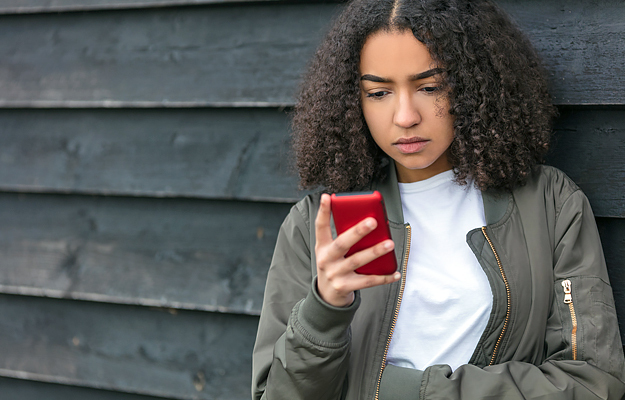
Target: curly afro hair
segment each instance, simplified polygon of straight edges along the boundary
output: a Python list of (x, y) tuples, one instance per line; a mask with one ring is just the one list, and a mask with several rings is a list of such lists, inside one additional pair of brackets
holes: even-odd
[(367, 38), (380, 31), (411, 31), (417, 39), (426, 45), (433, 59), (443, 68), (442, 83), (449, 98), (449, 113), (454, 116), (454, 139), (450, 147), (449, 157), (458, 183), (463, 185), (472, 180), (479, 189), (509, 189), (524, 184), (535, 165), (542, 162), (548, 150), (556, 109), (552, 104), (540, 59), (530, 42), (504, 12), (488, 0), (355, 0), (349, 4), (338, 18), (315, 54), (303, 81), (293, 116), (293, 136), (301, 187), (310, 189), (321, 186), (335, 192), (355, 190), (367, 187), (380, 172), (382, 161), (386, 156), (373, 141), (361, 110), (359, 64), (361, 51)]

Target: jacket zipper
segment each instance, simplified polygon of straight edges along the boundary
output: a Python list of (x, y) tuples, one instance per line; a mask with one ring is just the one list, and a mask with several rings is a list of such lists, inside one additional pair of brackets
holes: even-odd
[(570, 312), (572, 323), (572, 327), (571, 340), (573, 360), (577, 360), (577, 320), (573, 302), (572, 293), (572, 285), (570, 280), (567, 279), (562, 282), (562, 284), (564, 291), (564, 303), (568, 304)]
[(492, 250), (494, 254), (502, 277), (505, 285), (507, 299), (507, 303), (506, 316), (504, 321), (504, 325), (496, 343), (489, 365), (493, 365), (495, 361), (496, 356), (509, 323), (511, 308), (511, 295), (508, 281), (504, 271), (499, 257), (490, 238), (489, 237), (486, 230), (486, 227), (482, 227), (482, 231)]
[(411, 229), (410, 225), (406, 225), (407, 235), (407, 240), (405, 256), (403, 262), (403, 268), (402, 279), (397, 304), (394, 310), (393, 318), (391, 327), (389, 335), (387, 339), (383, 357), (382, 365), (380, 369), (379, 376), (377, 382), (376, 389), (375, 400), (379, 399), (380, 384), (387, 357), (390, 344), (393, 334), (402, 300), (406, 282), (407, 263), (410, 251), (411, 241)]

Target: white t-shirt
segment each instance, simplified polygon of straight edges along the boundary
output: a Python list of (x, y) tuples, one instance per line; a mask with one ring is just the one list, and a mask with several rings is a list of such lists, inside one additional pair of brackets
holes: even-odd
[(461, 365), (468, 363), (481, 336), (487, 325), (492, 307), (492, 292), (486, 275), (466, 241), (466, 234), (471, 230), (486, 225), (481, 192), (471, 185), (461, 186), (453, 182), (454, 175), (452, 171), (447, 171), (424, 181), (399, 185), (405, 222), (411, 224), (411, 244), (406, 275), (406, 284), (395, 328), (387, 357), (389, 363), (397, 366), (421, 369), (438, 364), (448, 364), (454, 370)]

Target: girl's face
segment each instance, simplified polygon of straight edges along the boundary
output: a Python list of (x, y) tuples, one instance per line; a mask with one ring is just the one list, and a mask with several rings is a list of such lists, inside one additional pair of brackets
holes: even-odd
[(367, 39), (361, 52), (360, 65), (361, 98), (364, 117), (374, 140), (381, 149), (396, 162), (398, 181), (405, 183), (420, 181), (452, 168), (448, 158), (448, 151), (454, 136), (454, 119), (449, 113), (449, 101), (440, 88), (440, 70), (438, 65), (433, 61), (425, 45), (417, 40), (410, 31), (383, 31), (374, 34)]

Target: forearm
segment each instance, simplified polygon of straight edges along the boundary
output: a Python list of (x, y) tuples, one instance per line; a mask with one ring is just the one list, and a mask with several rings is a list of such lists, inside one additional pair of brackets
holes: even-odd
[(276, 399), (336, 399), (340, 397), (348, 367), (350, 350), (350, 338), (349, 325), (360, 300), (358, 296), (354, 304), (346, 308), (336, 308), (323, 303), (312, 289), (307, 298), (295, 306), (287, 324), (286, 331), (275, 344), (270, 368), (267, 378), (263, 398)]

